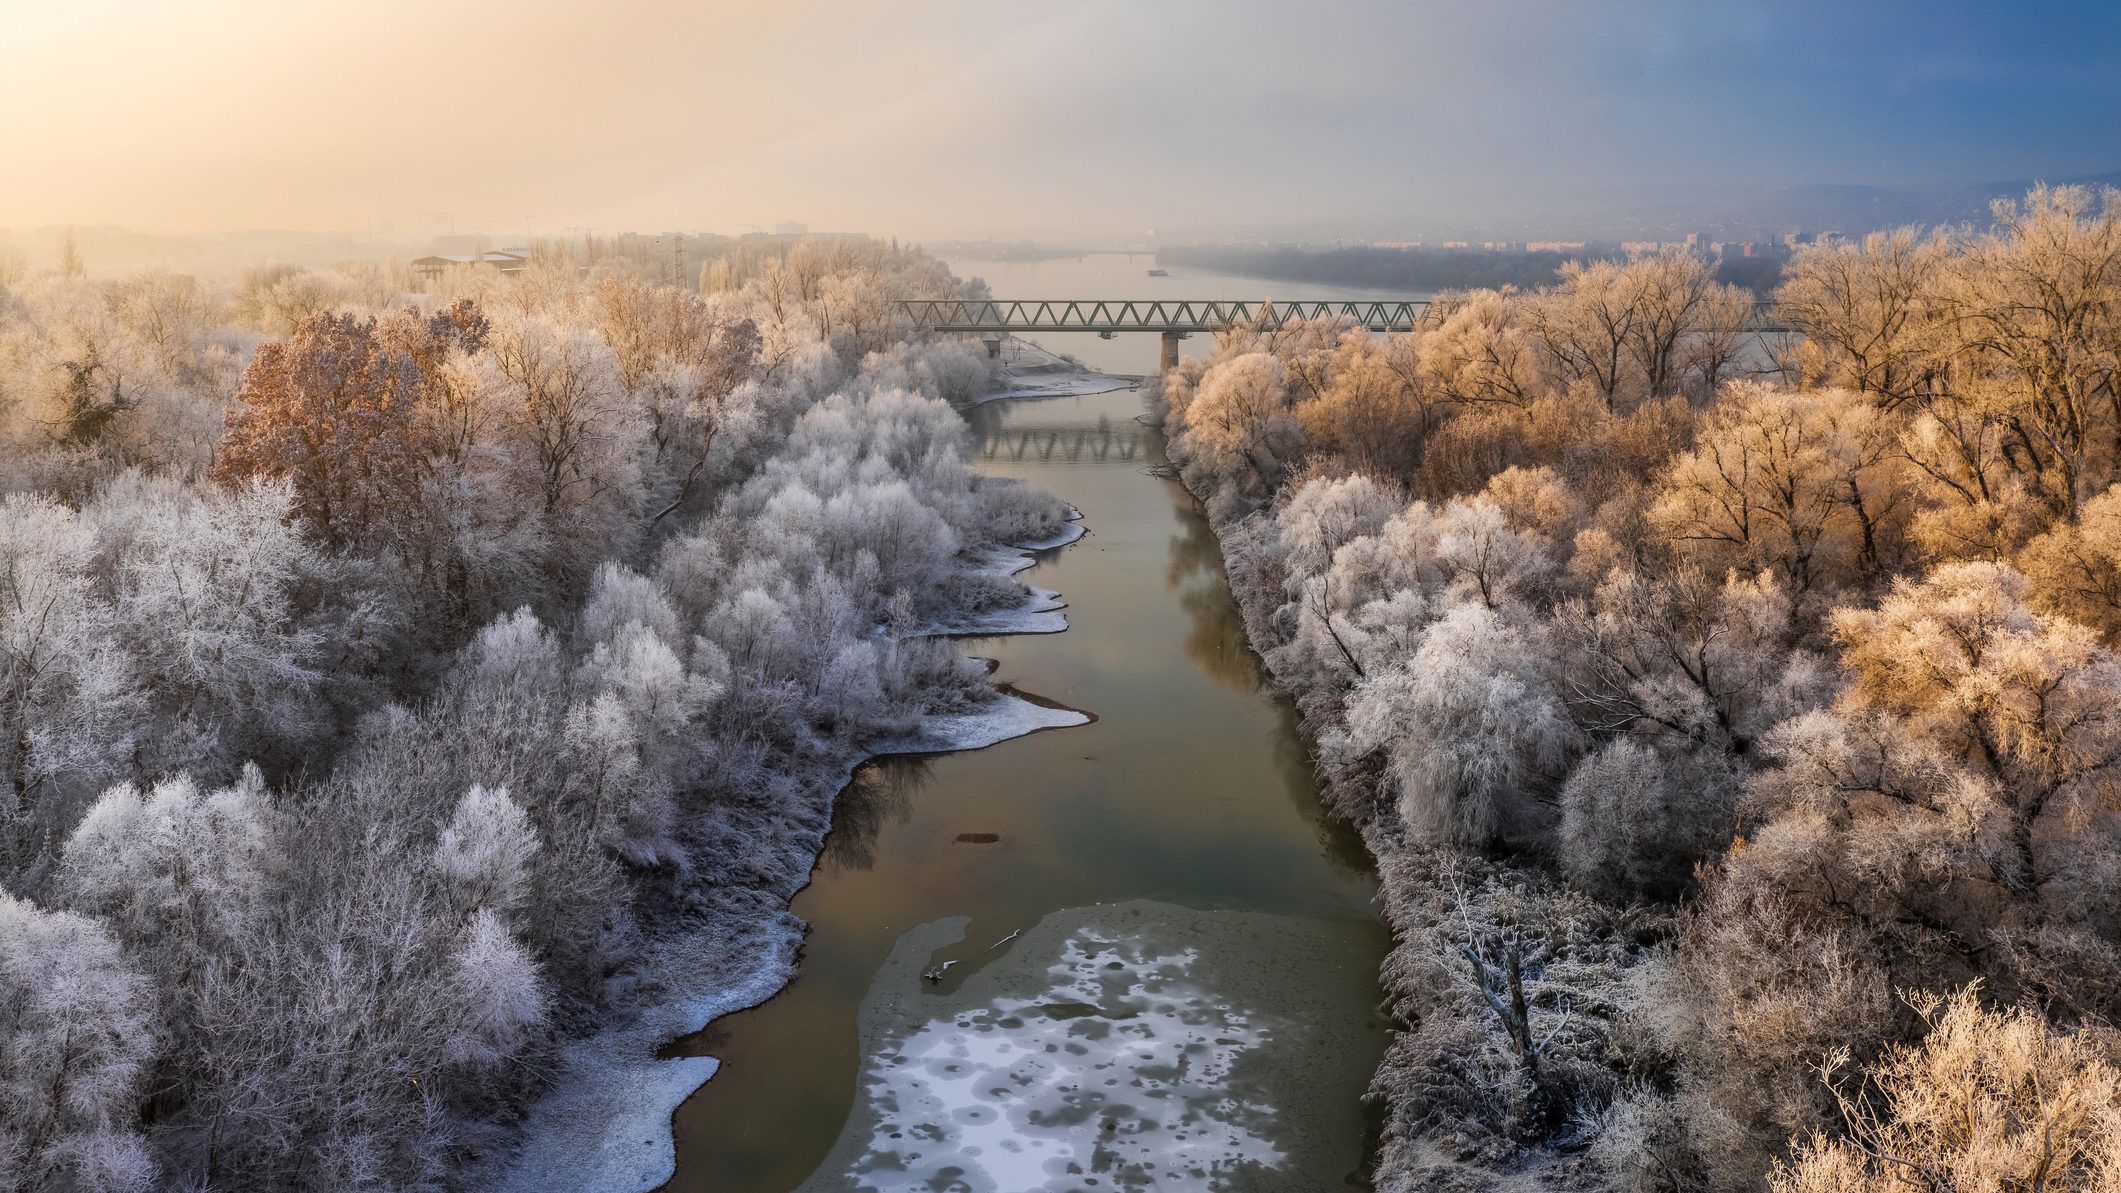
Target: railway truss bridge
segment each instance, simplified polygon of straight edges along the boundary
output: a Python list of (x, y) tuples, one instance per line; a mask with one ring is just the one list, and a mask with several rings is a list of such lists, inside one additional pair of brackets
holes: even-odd
[[(1250, 301), (1166, 299), (1117, 300), (1083, 299), (902, 300), (897, 305), (915, 332), (976, 333), (986, 336), (991, 351), (997, 350), (1003, 336), (1020, 333), (1087, 332), (1109, 338), (1122, 333), (1153, 333), (1161, 335), (1160, 368), (1167, 369), (1177, 365), (1179, 340), (1196, 333), (1213, 332), (1240, 325), (1276, 327), (1300, 321), (1342, 319), (1373, 332), (1406, 332), (1447, 315), (1449, 303), (1436, 300), (1342, 300)], [(1776, 323), (1767, 304), (1756, 304), (1743, 330), (1759, 332), (1787, 331)]]

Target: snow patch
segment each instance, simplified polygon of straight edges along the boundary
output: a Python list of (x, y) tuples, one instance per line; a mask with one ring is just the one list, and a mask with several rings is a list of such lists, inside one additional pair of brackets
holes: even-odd
[(1091, 719), (1083, 712), (1040, 704), (1005, 693), (979, 710), (962, 714), (936, 715), (925, 718), (919, 730), (913, 735), (887, 743), (879, 749), (878, 753), (927, 753), (978, 749), (1040, 730), (1085, 724)]
[(647, 1008), (639, 1018), (572, 1043), (565, 1052), (552, 1090), (534, 1104), (524, 1128), (524, 1145), (496, 1193), (542, 1193), (563, 1188), (595, 1193), (633, 1193), (662, 1186), (676, 1171), (671, 1117), (679, 1106), (717, 1072), (719, 1061), (710, 1057), (657, 1058), (656, 1052), (668, 1041), (696, 1032), (718, 1017), (763, 1003), (789, 981), (802, 934), (801, 922), (785, 912), (742, 951), (751, 968), (734, 973), (714, 969), (708, 959), (731, 955), (726, 933), (710, 928), (677, 934), (661, 942), (644, 968), (646, 976), (676, 996)]

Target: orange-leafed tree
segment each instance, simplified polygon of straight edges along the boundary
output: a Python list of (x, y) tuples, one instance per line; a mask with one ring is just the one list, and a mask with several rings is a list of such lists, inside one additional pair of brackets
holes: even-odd
[(295, 510), (307, 533), (331, 550), (406, 552), (411, 541), (433, 434), (425, 407), (445, 381), (444, 367), (450, 357), (482, 347), (488, 324), (469, 300), (428, 315), (407, 309), (381, 322), (342, 313), (320, 313), (302, 321), (289, 341), (262, 345), (245, 375), (215, 469), (216, 480), (234, 486), (256, 477), (287, 477), (294, 484)]

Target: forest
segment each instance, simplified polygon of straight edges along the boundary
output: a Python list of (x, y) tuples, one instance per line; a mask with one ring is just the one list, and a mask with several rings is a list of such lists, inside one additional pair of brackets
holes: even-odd
[(73, 251), (48, 273), (0, 263), (0, 1191), (439, 1189), (491, 1186), (565, 1045), (662, 997), (641, 959), (662, 933), (777, 914), (807, 866), (849, 764), (936, 714), (982, 709), (996, 696), (983, 667), (930, 629), (1023, 604), (1028, 591), (990, 565), (999, 546), (1055, 537), (1069, 511), (1055, 496), (972, 472), (964, 422), (952, 406), (992, 381), (978, 343), (906, 342), (892, 301), (977, 292), (917, 249), (846, 238), (724, 254), (682, 285), (659, 279), (664, 261), (549, 243), (517, 277), (466, 266), (417, 287), (401, 267), (255, 267), (220, 281), (160, 271), (90, 279)]
[(1379, 865), (1396, 945), (1383, 973), (1394, 1041), (1370, 1092), (1385, 1111), (1378, 1188), (1865, 1191), (2121, 1189), (2121, 423), (2121, 191), (2044, 187), (1994, 207), (1993, 222), (1799, 249), (1772, 295), (1788, 335), (1739, 334), (1750, 297), (1684, 253), (1565, 264), (1550, 285), (1455, 294), (1416, 332), (1377, 336), (1334, 321), (1233, 327), (1165, 377), (1158, 405), (1185, 483), (1207, 503), (1252, 642), (1299, 709), (1329, 801), (1359, 826)]

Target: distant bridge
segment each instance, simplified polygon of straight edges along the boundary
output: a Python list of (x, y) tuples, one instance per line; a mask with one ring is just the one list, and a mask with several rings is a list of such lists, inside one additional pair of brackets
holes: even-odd
[(1177, 365), (1179, 340), (1191, 334), (1217, 331), (1239, 324), (1283, 325), (1299, 321), (1346, 318), (1373, 332), (1412, 331), (1430, 304), (1426, 301), (1297, 301), (1293, 302), (1165, 299), (1159, 300), (985, 300), (903, 300), (898, 305), (917, 331), (985, 333), (991, 335), (1055, 331), (1092, 332), (1108, 338), (1121, 333), (1159, 333), (1162, 338), (1160, 366), (1167, 369)]
[[(1179, 340), (1194, 333), (1219, 331), (1238, 324), (1282, 327), (1301, 321), (1343, 319), (1372, 332), (1406, 332), (1448, 311), (1450, 303), (1427, 300), (1332, 300), (1254, 301), (1161, 299), (1100, 300), (963, 299), (959, 300), (900, 300), (898, 306), (916, 332), (981, 333), (997, 339), (1002, 335), (1037, 332), (1092, 332), (1107, 338), (1123, 333), (1156, 333), (1162, 336), (1161, 368), (1177, 365)], [(1775, 323), (1769, 303), (1756, 303), (1744, 330), (1768, 332), (1790, 330)]]
[(1187, 333), (1215, 331), (1234, 325), (1252, 323), (1288, 324), (1296, 321), (1347, 318), (1372, 331), (1412, 331), (1430, 303), (1426, 300), (1396, 301), (1366, 301), (1090, 300), (986, 300), (904, 300), (899, 304), (917, 331), (982, 332), (1088, 331), (1108, 335), (1128, 332)]

